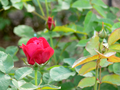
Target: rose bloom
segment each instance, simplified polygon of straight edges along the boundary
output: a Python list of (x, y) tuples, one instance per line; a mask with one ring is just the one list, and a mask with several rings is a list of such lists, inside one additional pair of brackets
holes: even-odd
[(19, 47), (22, 48), (22, 49), (25, 54), (27, 58), (27, 62), (32, 65), (36, 64), (35, 63), (35, 62), (39, 64), (42, 64), (49, 60), (52, 55), (54, 54), (54, 50), (52, 49), (47, 41), (44, 37), (38, 37), (40, 38), (34, 37), (32, 38), (28, 41), (26, 45), (22, 44), (23, 45)]
[(47, 27), (49, 30), (53, 30), (55, 26), (55, 22), (52, 17), (48, 17), (47, 23)]

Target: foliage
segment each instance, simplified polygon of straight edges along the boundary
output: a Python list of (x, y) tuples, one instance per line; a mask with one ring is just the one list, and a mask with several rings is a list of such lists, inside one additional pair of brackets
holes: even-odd
[[(116, 15), (119, 10), (119, 8), (107, 6), (102, 0), (0, 0), (1, 16), (0, 19), (0, 32), (6, 32), (6, 28), (12, 26), (12, 22), (7, 15), (12, 11), (17, 10), (21, 10), (24, 14), (24, 18), (28, 17), (32, 19), (37, 16), (38, 21), (44, 22), (39, 27), (45, 27), (41, 29), (37, 29), (28, 25), (24, 24), (23, 23), (13, 27), (13, 31), (11, 30), (15, 35), (19, 37), (18, 46), (9, 46), (5, 48), (0, 47), (0, 90), (32, 90), (36, 89), (47, 90), (54, 90), (52, 89), (59, 90), (57, 89), (64, 90), (93, 90), (95, 84), (99, 84), (100, 90), (104, 90), (107, 89), (112, 90), (116, 90), (120, 89), (120, 72), (119, 68), (120, 60), (120, 40), (119, 42), (120, 36), (120, 19)], [(28, 64), (27, 59), (19, 47), (23, 44), (26, 44), (28, 40), (33, 37), (38, 37), (36, 38), (42, 37), (46, 38), (53, 48), (55, 53), (49, 61), (44, 64), (40, 65), (37, 72), (37, 86), (35, 83), (35, 71), (34, 66)], [(55, 27), (51, 32), (45, 26), (48, 16), (53, 16)], [(23, 67), (17, 68), (14, 64), (22, 59), (24, 63)], [(107, 37), (101, 38), (99, 34), (102, 29), (107, 33)], [(97, 70), (99, 71), (99, 75), (95, 75)], [(17, 54), (21, 55), (18, 59)]]

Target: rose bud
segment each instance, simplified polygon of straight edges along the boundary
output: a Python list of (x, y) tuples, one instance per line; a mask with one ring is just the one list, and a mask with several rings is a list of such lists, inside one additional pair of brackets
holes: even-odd
[(48, 17), (46, 24), (46, 28), (49, 30), (53, 30), (55, 27), (55, 22), (52, 17)]
[(107, 37), (107, 34), (104, 28), (104, 22), (102, 22), (102, 28), (98, 35), (99, 35), (100, 38), (103, 39)]
[(32, 65), (36, 64), (35, 63), (35, 62), (39, 64), (42, 64), (49, 60), (52, 55), (54, 54), (54, 50), (52, 49), (47, 41), (44, 37), (38, 37), (40, 38), (34, 37), (32, 38), (28, 41), (26, 45), (22, 44), (23, 45), (19, 47), (22, 48), (22, 49), (25, 54), (27, 58), (27, 62)]

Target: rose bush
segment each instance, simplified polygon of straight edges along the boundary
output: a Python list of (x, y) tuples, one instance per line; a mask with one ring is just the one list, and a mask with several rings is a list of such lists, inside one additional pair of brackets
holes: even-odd
[(26, 45), (22, 44), (23, 45), (19, 47), (22, 48), (22, 49), (25, 54), (27, 58), (27, 60), (29, 64), (34, 65), (35, 63), (35, 62), (39, 64), (42, 64), (49, 60), (50, 57), (54, 54), (54, 50), (52, 49), (47, 41), (44, 37), (38, 37), (40, 38), (34, 37), (32, 38), (28, 41)]

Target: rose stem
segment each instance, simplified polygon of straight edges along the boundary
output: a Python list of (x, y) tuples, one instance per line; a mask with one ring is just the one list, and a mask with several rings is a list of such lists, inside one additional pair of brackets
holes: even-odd
[[(36, 65), (34, 66), (35, 74), (35, 84), (37, 87), (37, 75), (38, 65)], [(36, 88), (36, 90), (37, 90), (37, 89)]]
[(49, 14), (48, 7), (47, 0), (45, 0), (45, 3), (47, 15), (48, 18)]
[(32, 13), (33, 13), (39, 17), (46, 21), (46, 18), (37, 13), (38, 12), (33, 11)]
[(45, 16), (44, 12), (41, 5), (39, 0), (37, 0), (39, 7), (43, 16)]
[(100, 83), (99, 81), (99, 86), (98, 90), (100, 90), (101, 80), (101, 66), (99, 66), (100, 68), (99, 79)]
[(98, 74), (98, 70), (100, 59), (98, 59), (96, 63), (96, 70), (95, 79), (95, 83), (94, 90), (97, 90), (97, 82)]
[[(50, 36), (50, 40), (52, 48), (54, 49), (52, 37), (52, 31), (49, 31)], [(55, 52), (55, 49), (54, 51), (54, 56), (53, 54), (55, 62), (57, 64)]]

